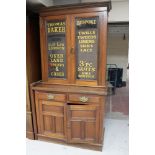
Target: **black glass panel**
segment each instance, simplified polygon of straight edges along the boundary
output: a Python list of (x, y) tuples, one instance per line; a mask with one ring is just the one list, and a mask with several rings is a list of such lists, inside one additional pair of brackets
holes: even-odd
[(91, 17), (87, 18), (76, 18), (75, 22), (76, 26), (76, 77), (77, 79), (86, 80), (96, 80), (97, 78), (97, 66), (98, 48), (98, 17)]
[(66, 36), (65, 32), (66, 28), (65, 27), (66, 25), (64, 19), (63, 21), (57, 20), (53, 20), (55, 21), (48, 21), (46, 25), (47, 29), (47, 40), (48, 58), (48, 77), (51, 78), (66, 78)]

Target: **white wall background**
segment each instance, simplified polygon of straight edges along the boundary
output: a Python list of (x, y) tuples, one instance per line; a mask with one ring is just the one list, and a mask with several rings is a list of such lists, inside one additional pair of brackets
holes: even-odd
[(108, 38), (108, 42), (107, 59), (107, 64), (116, 64), (118, 68), (123, 68), (123, 81), (126, 81), (127, 77), (127, 73), (128, 57), (128, 39), (124, 40), (123, 41), (122, 36), (111, 36)]
[(116, 1), (117, 0), (113, 1), (112, 2), (112, 9), (109, 13), (108, 21), (110, 22), (114, 22), (123, 21), (123, 22), (125, 21), (129, 21), (129, 2), (128, 0), (124, 0), (120, 1), (122, 0), (118, 1), (120, 0)]

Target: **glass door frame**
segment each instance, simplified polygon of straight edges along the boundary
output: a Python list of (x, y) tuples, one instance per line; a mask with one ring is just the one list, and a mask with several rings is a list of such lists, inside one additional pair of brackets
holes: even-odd
[[(71, 64), (73, 65), (75, 69), (74, 68), (71, 72), (72, 76), (72, 83), (77, 84), (75, 85), (90, 86), (105, 86), (106, 82), (106, 77), (105, 79), (106, 71), (106, 55), (107, 41), (106, 43), (107, 35), (107, 13), (105, 10), (104, 12), (86, 13), (73, 14), (71, 17), (71, 26), (72, 24), (71, 31), (71, 49), (74, 49), (72, 56)], [(76, 34), (75, 21), (76, 17), (84, 18), (89, 17), (99, 17), (98, 24), (99, 22), (98, 29), (98, 53), (97, 72), (97, 79), (95, 80), (80, 80), (76, 79), (76, 51), (75, 52), (76, 46)]]
[[(61, 15), (57, 16), (52, 16), (44, 17), (40, 17), (40, 35), (41, 51), (42, 67), (42, 78), (43, 82), (48, 83), (54, 84), (58, 84), (65, 83), (63, 84), (69, 83), (70, 79), (70, 73), (69, 69), (70, 63), (70, 53), (69, 55), (70, 43), (69, 45), (70, 41), (70, 17), (66, 15)], [(66, 36), (65, 34), (66, 42), (66, 77), (65, 79), (57, 78), (49, 78), (48, 75), (48, 56), (47, 41), (46, 26), (46, 22), (54, 20), (65, 20), (66, 24), (66, 32), (65, 30)]]

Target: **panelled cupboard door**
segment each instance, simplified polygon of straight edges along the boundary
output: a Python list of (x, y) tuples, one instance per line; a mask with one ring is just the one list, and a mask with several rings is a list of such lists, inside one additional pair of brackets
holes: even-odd
[(44, 82), (48, 82), (56, 84), (57, 83), (69, 83), (70, 79), (70, 73), (69, 69), (70, 61), (70, 54), (69, 56), (70, 48), (70, 20), (69, 16), (63, 15), (59, 16), (56, 16), (40, 17), (40, 37), (41, 47), (42, 67), (42, 79)]
[(67, 120), (68, 138), (68, 142), (71, 143), (98, 143), (99, 141), (99, 136), (98, 138), (99, 132), (99, 106), (95, 105), (68, 105), (67, 110)]
[(64, 103), (60, 102), (50, 101), (52, 100), (46, 100), (44, 95), (43, 95), (40, 93), (36, 92), (35, 94), (36, 106), (37, 119), (38, 129), (38, 133), (42, 135), (44, 135), (51, 138), (64, 139), (62, 140), (66, 139), (66, 133), (65, 128), (66, 130), (65, 119), (65, 110)]
[(72, 53), (74, 56), (72, 60), (72, 63), (75, 69), (72, 70), (72, 78), (73, 76), (72, 82), (79, 85), (91, 85), (95, 86), (100, 85), (102, 86), (105, 85), (106, 60), (106, 23), (107, 25), (106, 17), (106, 13), (102, 12), (98, 12), (100, 13), (87, 13), (73, 14), (71, 17), (71, 49)]

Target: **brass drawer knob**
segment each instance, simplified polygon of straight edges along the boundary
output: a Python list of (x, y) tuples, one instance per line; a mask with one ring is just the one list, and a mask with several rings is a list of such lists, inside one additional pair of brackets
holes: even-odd
[(88, 97), (82, 96), (81, 98), (80, 96), (80, 101), (83, 102), (87, 102), (88, 101)]
[(54, 99), (54, 95), (52, 94), (48, 94), (47, 97), (49, 99)]

